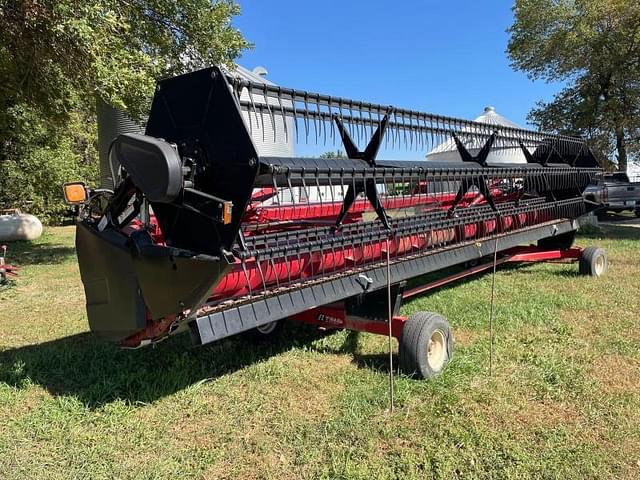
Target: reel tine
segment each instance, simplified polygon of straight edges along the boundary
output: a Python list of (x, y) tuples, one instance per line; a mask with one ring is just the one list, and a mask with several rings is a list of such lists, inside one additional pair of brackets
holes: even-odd
[(413, 125), (413, 116), (412, 111), (409, 111), (409, 119), (408, 117), (409, 125), (409, 149), (412, 150), (413, 148), (413, 136), (414, 132)]
[[(364, 113), (366, 112), (362, 112), (363, 125), (368, 126), (369, 130), (369, 132), (367, 132), (367, 138), (371, 138), (373, 135), (373, 123), (374, 123), (372, 118), (371, 109), (367, 109), (366, 113), (367, 117), (365, 119)], [(380, 125), (380, 123), (377, 124)], [(378, 117), (379, 119), (379, 114)]]
[(304, 95), (304, 112), (305, 134), (305, 141), (308, 145), (309, 129), (309, 120), (308, 99), (308, 94), (305, 90)]
[(316, 108), (316, 114), (318, 115), (314, 115), (314, 120), (315, 140), (316, 144), (318, 143), (319, 129), (320, 128), (319, 124), (321, 120), (320, 117), (319, 94), (315, 97), (317, 98), (315, 102)]
[[(249, 131), (250, 135), (253, 136), (253, 123), (251, 115), (252, 106), (253, 106), (252, 102), (252, 98), (250, 94), (251, 93), (248, 93), (249, 99), (249, 104), (246, 109)], [(239, 105), (240, 105), (241, 93), (236, 92), (236, 97)], [(248, 92), (250, 92), (250, 89), (247, 89)]]
[(422, 128), (420, 122), (420, 116), (418, 112), (416, 112), (415, 115), (415, 123), (414, 128), (416, 139), (416, 151), (423, 149), (422, 134)]
[(420, 118), (422, 122), (421, 138), (422, 146), (423, 153), (426, 155), (430, 150), (428, 140), (428, 128), (425, 115), (420, 115)]
[(410, 120), (411, 122), (411, 126), (412, 138), (416, 139), (415, 140), (415, 143), (413, 148), (412, 149), (418, 150), (418, 141), (419, 143), (418, 136), (418, 132), (416, 129), (416, 125), (414, 119), (414, 114), (412, 111)]
[[(253, 96), (253, 92), (251, 87), (250, 84), (247, 88), (248, 93), (249, 97), (249, 101), (252, 108), (253, 109), (256, 121), (256, 127), (260, 126), (259, 125), (259, 122), (258, 115), (255, 102)], [(251, 117), (251, 113), (249, 111), (249, 118)], [(250, 123), (251, 125), (251, 121), (250, 119)]]
[[(322, 118), (323, 141), (323, 145), (326, 146), (327, 142), (327, 123), (325, 118)], [(320, 109), (320, 103), (318, 99), (318, 111), (320, 116), (321, 107)]]
[(260, 116), (262, 135), (262, 141), (264, 142), (266, 141), (265, 134), (264, 116), (264, 112), (263, 107), (264, 106), (260, 105)]
[(283, 125), (285, 136), (285, 142), (288, 142), (289, 135), (288, 130), (286, 116), (284, 110), (283, 99), (282, 94), (282, 90), (279, 86), (278, 89), (278, 103), (280, 107), (280, 110), (282, 118)]
[[(429, 119), (429, 128), (431, 150), (435, 148), (434, 133), (433, 121), (433, 117), (430, 116)], [(425, 122), (426, 124), (426, 120), (425, 118)]]
[(330, 97), (328, 104), (329, 114), (329, 118), (330, 118), (329, 122), (331, 126), (330, 136), (331, 138), (332, 146), (336, 144), (335, 129), (335, 123), (333, 120), (335, 115), (336, 115), (334, 111), (333, 110), (334, 108), (332, 103), (332, 99)]
[(360, 145), (363, 137), (364, 137), (364, 132), (361, 131), (362, 127), (361, 118), (361, 113), (357, 104), (355, 107), (357, 114), (358, 115), (353, 115), (353, 121), (355, 125), (356, 131), (356, 139), (358, 145)]
[(342, 125), (344, 125), (343, 112), (342, 99), (340, 99), (338, 105), (338, 112), (339, 120)]
[(404, 147), (407, 148), (409, 147), (409, 142), (407, 139), (408, 134), (406, 120), (406, 114), (402, 114), (402, 125), (404, 141)]
[(355, 106), (353, 100), (350, 100), (349, 108), (350, 124), (350, 132), (352, 133), (352, 137), (357, 145), (360, 145), (360, 135), (359, 124), (356, 116), (354, 112)]
[(291, 103), (293, 114), (293, 121), (295, 133), (295, 143), (297, 144), (299, 141), (298, 124), (296, 99), (296, 95), (295, 93), (291, 93)]
[(397, 110), (396, 112), (395, 110), (393, 113), (394, 118), (394, 122), (396, 126), (394, 130), (393, 147), (395, 150), (396, 140), (397, 140), (399, 146), (400, 140), (400, 127)]
[[(363, 137), (365, 141), (373, 135), (371, 132), (371, 125), (368, 125), (368, 124), (364, 115), (364, 107), (362, 102), (360, 102), (359, 111), (359, 118), (362, 126), (363, 132)], [(367, 131), (367, 127), (369, 127), (369, 132)]]
[(267, 85), (265, 83), (264, 85), (264, 97), (268, 113), (271, 120), (273, 132), (273, 139), (274, 143), (277, 141), (276, 130), (275, 120), (275, 116), (271, 108), (269, 100), (268, 93)]

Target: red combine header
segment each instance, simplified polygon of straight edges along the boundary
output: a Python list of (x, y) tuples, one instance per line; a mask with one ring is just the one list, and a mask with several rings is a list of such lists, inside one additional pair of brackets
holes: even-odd
[[(397, 315), (402, 299), (488, 267), (488, 262), (408, 291), (406, 281), (450, 267), (497, 256), (499, 261), (581, 260), (581, 272), (602, 275), (607, 263), (602, 249), (571, 249), (579, 218), (598, 206), (583, 199), (584, 188), (602, 171), (582, 139), (475, 122), (252, 82), (214, 67), (159, 82), (144, 135), (125, 134), (114, 140), (110, 153), (122, 169), (114, 191), (89, 191), (85, 200), (81, 184), (66, 185), (69, 198), (83, 204), (77, 228), (77, 250), (91, 330), (128, 348), (149, 344), (188, 329), (196, 344), (206, 344), (253, 328), (267, 334), (283, 319), (299, 320), (331, 328), (349, 328), (385, 334), (389, 327), (400, 343), (401, 366), (407, 373), (428, 377), (440, 372), (451, 355), (452, 338), (448, 323), (441, 315), (425, 313), (406, 319)], [(278, 135), (315, 144), (340, 142), (349, 158), (272, 157), (259, 155), (252, 140), (258, 132), (265, 138)], [(460, 156), (458, 163), (378, 159), (379, 151), (405, 149), (424, 152), (447, 139)], [(488, 164), (488, 153), (521, 149), (527, 164)]]

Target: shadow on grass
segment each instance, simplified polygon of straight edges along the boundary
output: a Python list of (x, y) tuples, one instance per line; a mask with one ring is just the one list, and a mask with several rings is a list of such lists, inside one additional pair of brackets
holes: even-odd
[(296, 325), (286, 325), (280, 335), (273, 339), (260, 342), (252, 342), (240, 337), (234, 337), (208, 346), (192, 348), (187, 334), (179, 335), (153, 347), (136, 350), (124, 350), (100, 340), (90, 333), (83, 333), (43, 343), (11, 349), (0, 352), (0, 381), (17, 388), (26, 388), (33, 383), (39, 385), (55, 396), (74, 396), (89, 408), (97, 408), (118, 399), (131, 403), (148, 403), (181, 390), (203, 380), (212, 379), (231, 373), (297, 346), (306, 345), (326, 334), (315, 329)]
[(33, 265), (54, 265), (63, 263), (75, 257), (75, 248), (57, 244), (36, 244), (29, 242), (21, 242), (9, 243), (8, 259), (11, 263), (22, 266)]
[[(388, 353), (377, 353), (373, 354), (354, 354), (353, 362), (358, 368), (369, 369), (382, 373), (387, 374), (389, 373), (389, 358)], [(398, 364), (399, 360), (397, 354), (393, 354), (393, 362), (394, 372), (398, 372)]]
[(574, 263), (573, 268), (569, 269), (555, 269), (549, 272), (555, 276), (559, 277), (568, 278), (572, 279), (580, 277), (585, 277), (585, 274), (580, 273), (578, 265)]
[[(389, 373), (389, 358), (388, 353), (362, 354), (358, 352), (358, 344), (362, 333), (358, 331), (347, 330), (344, 342), (338, 348), (325, 346), (315, 350), (327, 354), (350, 354), (353, 358), (352, 362), (359, 368), (366, 368), (384, 373)], [(398, 361), (396, 353), (393, 357), (394, 369), (397, 370), (396, 366)]]
[(637, 218), (635, 215), (630, 212), (620, 213), (611, 212), (607, 212), (599, 217), (599, 222), (615, 222), (626, 221), (631, 220)]
[(616, 225), (609, 224), (605, 225), (602, 225), (598, 228), (586, 230), (581, 232), (577, 240), (579, 244), (582, 239), (588, 239), (592, 240), (605, 239), (634, 240), (640, 241), (640, 227), (627, 224), (622, 224)]
[[(544, 275), (551, 275), (564, 278), (573, 278), (584, 277), (585, 275), (580, 273), (579, 270), (578, 263), (576, 262), (565, 263), (561, 262), (556, 263), (552, 262), (548, 262), (549, 265), (555, 265), (555, 268), (544, 271)], [(516, 263), (512, 264), (501, 265), (498, 269), (499, 272), (504, 272), (510, 275), (524, 275), (540, 277), (541, 273), (540, 271), (532, 268), (537, 263)], [(491, 275), (490, 271), (484, 274)]]

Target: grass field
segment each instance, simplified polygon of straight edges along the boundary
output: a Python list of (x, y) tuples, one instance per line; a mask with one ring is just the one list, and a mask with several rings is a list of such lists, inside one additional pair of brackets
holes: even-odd
[(397, 410), (387, 413), (386, 338), (346, 332), (325, 335), (303, 326), (287, 325), (278, 341), (257, 346), (236, 337), (209, 347), (191, 349), (187, 335), (177, 337), (148, 350), (122, 351), (87, 334), (83, 294), (73, 248), (73, 228), (52, 228), (34, 245), (10, 244), (11, 260), (22, 265), (21, 276), (12, 287), (0, 287), (0, 479), (35, 478), (353, 478), (362, 479), (385, 478), (640, 478), (640, 228), (617, 226), (582, 236), (578, 243), (603, 245), (610, 254), (610, 272), (601, 280), (578, 276), (576, 265), (537, 265), (499, 270), (496, 281), (496, 344), (493, 376), (488, 375), (487, 317), (491, 279), (488, 274), (408, 303), (403, 311), (431, 310), (447, 315), (454, 329), (456, 349), (448, 370), (433, 382), (396, 377)]

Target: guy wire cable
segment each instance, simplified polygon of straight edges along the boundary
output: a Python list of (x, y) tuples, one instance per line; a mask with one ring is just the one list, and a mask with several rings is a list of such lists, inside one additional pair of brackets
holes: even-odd
[(394, 413), (394, 377), (393, 362), (392, 339), (392, 318), (391, 287), (390, 264), (390, 250), (389, 237), (387, 237), (386, 244), (387, 290), (388, 314), (388, 340), (389, 362), (389, 389), (390, 413)]
[(493, 327), (494, 305), (495, 295), (495, 285), (496, 273), (497, 261), (498, 241), (498, 237), (496, 237), (494, 243), (493, 265), (492, 274), (492, 281), (490, 301), (489, 324), (489, 376), (492, 376), (493, 354), (493, 340), (494, 336)]

